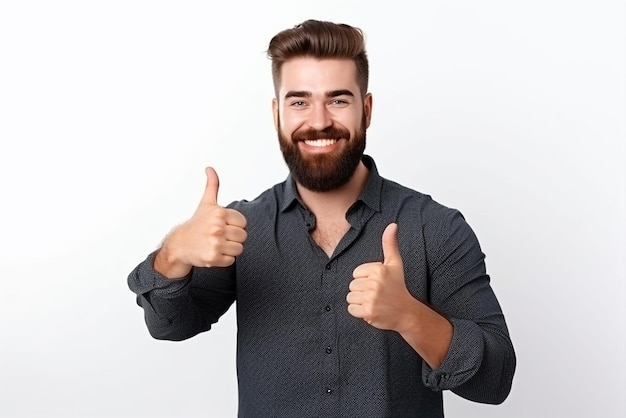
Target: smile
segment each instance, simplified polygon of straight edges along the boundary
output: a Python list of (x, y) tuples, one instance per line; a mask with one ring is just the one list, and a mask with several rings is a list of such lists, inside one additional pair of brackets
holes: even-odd
[(317, 147), (324, 147), (329, 146), (334, 144), (338, 141), (334, 139), (319, 139), (315, 140), (305, 140), (304, 143), (310, 146)]

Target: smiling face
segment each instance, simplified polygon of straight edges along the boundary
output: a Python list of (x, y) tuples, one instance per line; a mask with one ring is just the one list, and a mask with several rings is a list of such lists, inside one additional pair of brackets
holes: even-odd
[(310, 190), (322, 192), (336, 189), (349, 181), (360, 161), (365, 148), (366, 130), (369, 126), (370, 120), (372, 99), (370, 94), (363, 95), (358, 86), (356, 79), (356, 65), (351, 59), (321, 59), (306, 57), (300, 57), (289, 60), (282, 65), (277, 99), (273, 100), (274, 121), (278, 134), (281, 151), (292, 175), (299, 184)]

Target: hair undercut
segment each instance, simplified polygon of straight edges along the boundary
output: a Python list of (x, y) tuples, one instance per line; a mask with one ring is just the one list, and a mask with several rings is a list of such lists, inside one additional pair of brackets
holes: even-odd
[(345, 24), (314, 20), (307, 20), (290, 29), (282, 30), (271, 39), (267, 53), (272, 62), (272, 74), (275, 92), (277, 98), (281, 79), (280, 74), (282, 66), (288, 60), (301, 57), (350, 59), (355, 62), (357, 82), (363, 96), (367, 93), (369, 72), (368, 60), (365, 47), (365, 37), (361, 29)]

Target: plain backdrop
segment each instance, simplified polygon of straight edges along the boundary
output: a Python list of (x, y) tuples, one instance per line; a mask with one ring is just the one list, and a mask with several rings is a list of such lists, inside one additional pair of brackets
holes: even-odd
[(236, 415), (235, 316), (231, 309), (211, 331), (181, 343), (152, 340), (126, 281), (128, 273), (156, 248), (169, 230), (192, 214), (205, 187), (204, 166), (213, 165), (221, 177), (220, 203), (252, 198), (287, 176), (272, 123), (270, 62), (264, 54), (271, 35), (311, 17), (361, 26), (367, 36), (374, 110), (366, 152), (375, 158), (382, 175), (430, 195), (442, 204), (460, 209), (479, 237), (495, 291), (505, 312), (519, 360), (511, 396), (500, 406), (474, 404), (448, 392), (444, 395), (447, 417), (623, 417), (626, 413), (625, 243), (626, 195), (626, 4), (622, 1), (222, 1), (7, 1), (0, 2), (0, 417), (232, 417)]

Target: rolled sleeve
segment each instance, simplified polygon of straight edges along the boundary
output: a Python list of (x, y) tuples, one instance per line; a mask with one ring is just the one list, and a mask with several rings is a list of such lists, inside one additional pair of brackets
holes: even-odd
[(451, 319), (454, 329), (453, 337), (447, 355), (439, 368), (433, 369), (425, 362), (423, 362), (422, 376), (425, 386), (433, 390), (443, 390), (452, 389), (461, 385), (473, 377), (476, 372), (479, 368), (482, 361), (484, 350), (484, 344), (482, 335), (483, 331), (478, 325), (471, 321), (459, 319)]
[(153, 291), (164, 297), (169, 294), (176, 294), (187, 285), (191, 277), (191, 273), (184, 278), (174, 280), (168, 279), (159, 273), (155, 271), (153, 265), (156, 252), (153, 252), (131, 272), (128, 278), (128, 285), (131, 290), (138, 295), (146, 294)]

